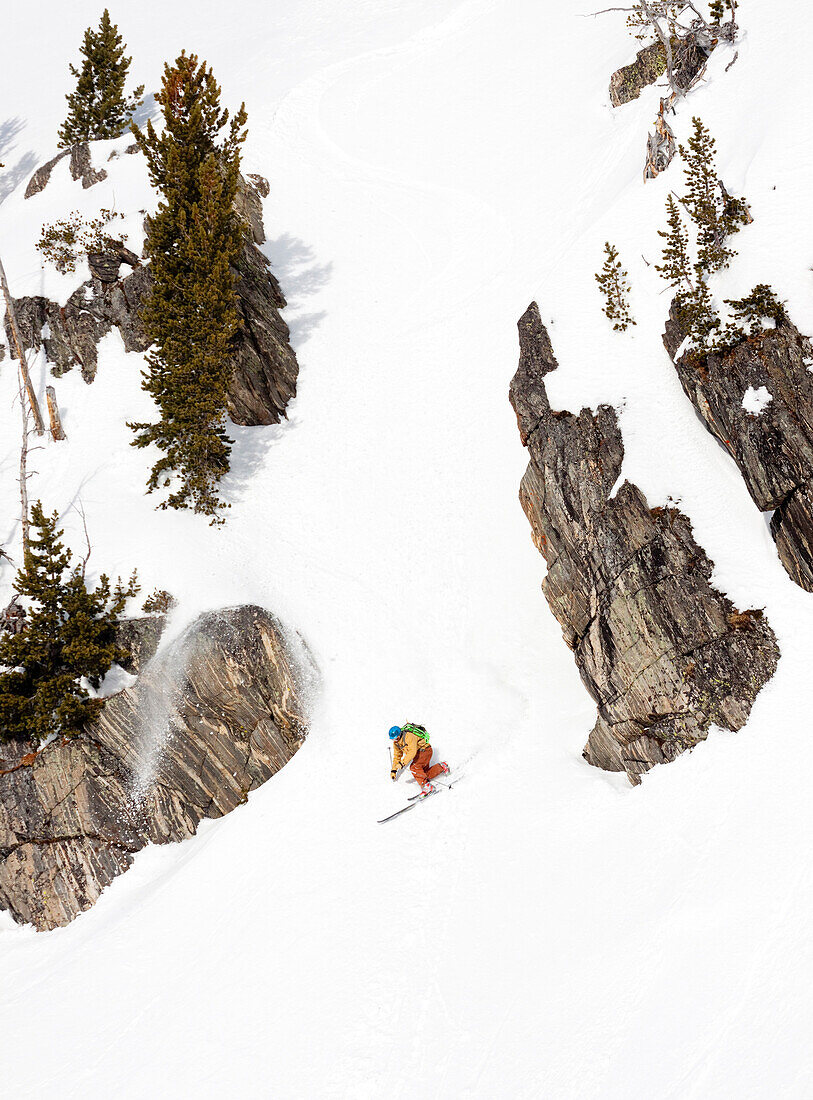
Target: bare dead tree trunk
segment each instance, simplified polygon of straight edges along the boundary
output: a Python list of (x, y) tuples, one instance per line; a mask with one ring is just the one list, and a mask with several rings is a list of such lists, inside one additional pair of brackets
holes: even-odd
[(22, 421), (22, 436), (20, 458), (20, 474), (19, 478), (21, 505), (21, 525), (23, 545), (23, 560), (29, 544), (29, 531), (30, 515), (27, 486), (28, 474), (27, 468), (29, 425), (29, 407), (25, 401), (23, 390), (23, 382), (22, 371), (18, 373), (20, 402)]
[(654, 178), (668, 167), (676, 152), (676, 144), (673, 131), (665, 119), (664, 114), (665, 108), (672, 105), (670, 100), (662, 98), (655, 126), (655, 134), (648, 135), (647, 142), (647, 152), (644, 173), (644, 180)]
[[(640, 0), (635, 5), (612, 7), (591, 13), (592, 17), (613, 12), (620, 12), (641, 17), (663, 47), (666, 60), (666, 74), (674, 101), (684, 96), (690, 88), (680, 87), (675, 78), (672, 44), (673, 38), (682, 43), (691, 39), (707, 56), (719, 41), (735, 42), (738, 30), (736, 19), (737, 2), (733, 0), (731, 4), (731, 20), (721, 24), (710, 24), (691, 0), (680, 0), (673, 3), (669, 0)], [(685, 12), (692, 12), (695, 17), (689, 26), (680, 22), (679, 17)]]
[(641, 0), (641, 10), (648, 20), (664, 49), (666, 58), (667, 77), (670, 87), (675, 95), (681, 94), (675, 82), (674, 69), (674, 61), (672, 52), (670, 27), (667, 19), (667, 28), (665, 34), (660, 24), (659, 17), (654, 14), (647, 0)]
[(54, 441), (66, 440), (66, 436), (62, 427), (61, 420), (54, 387), (49, 385), (46, 389), (47, 406), (49, 415), (51, 435)]
[(0, 259), (0, 279), (9, 319), (12, 337), (20, 364), (20, 367), (36, 429), (39, 435), (44, 434), (44, 424), (37, 399), (28, 370), (26, 358), (20, 337), (13, 305), (2, 261)]
[(84, 508), (80, 500), (77, 509), (82, 520), (83, 527), (86, 544), (86, 553), (81, 562), (81, 574), (84, 579), (88, 562), (92, 552), (92, 545), (90, 541)]

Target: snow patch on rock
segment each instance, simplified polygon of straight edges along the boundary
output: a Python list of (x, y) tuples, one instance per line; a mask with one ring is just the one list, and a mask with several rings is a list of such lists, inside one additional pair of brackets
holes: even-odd
[(748, 387), (742, 399), (742, 408), (747, 412), (755, 416), (760, 414), (769, 405), (772, 400), (772, 395), (764, 385), (755, 389), (752, 385)]

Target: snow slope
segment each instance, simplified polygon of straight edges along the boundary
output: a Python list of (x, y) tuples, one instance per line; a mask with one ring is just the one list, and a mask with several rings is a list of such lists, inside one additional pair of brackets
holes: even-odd
[[(267, 252), (284, 288), (301, 371), (299, 395), (284, 427), (238, 430), (228, 527), (216, 532), (194, 517), (156, 513), (141, 491), (149, 456), (130, 447), (125, 421), (149, 412), (139, 385), (140, 361), (109, 336), (92, 387), (72, 372), (56, 382), (69, 439), (35, 454), (35, 493), (62, 512), (74, 545), (82, 528), (71, 506), (81, 499), (95, 546), (90, 564), (170, 589), (182, 600), (173, 630), (207, 607), (255, 599), (305, 634), (324, 675), (310, 738), (292, 762), (242, 808), (183, 845), (145, 851), (90, 912), (65, 930), (39, 936), (0, 916), (0, 1017), (4, 1094), (17, 1097), (177, 1096), (320, 1097), (808, 1097), (813, 1089), (808, 1037), (811, 1006), (808, 720), (813, 601), (790, 582), (734, 467), (694, 417), (659, 341), (668, 300), (652, 270), (666, 189), (679, 186), (678, 168), (643, 187), (640, 170), (658, 91), (614, 112), (606, 99), (610, 72), (634, 53), (619, 16), (585, 19), (576, 0), (291, 0), (278, 10), (256, 0), (143, 3), (113, 11), (134, 56), (134, 77), (156, 87), (162, 63), (186, 46), (209, 59), (230, 103), (246, 100), (251, 128), (245, 168), (270, 177)], [(579, 756), (595, 712), (538, 589), (544, 569), (515, 496), (525, 464), (506, 390), (517, 360), (515, 322), (531, 298), (538, 299), (562, 368), (549, 379), (552, 401), (571, 408), (604, 400), (622, 406), (626, 472), (656, 504), (677, 496), (717, 567), (716, 580), (740, 606), (764, 606), (783, 647), (779, 669), (740, 735), (721, 733), (635, 788), (586, 766)], [(809, 197), (812, 171), (808, 50), (813, 14), (789, 0), (746, 0), (737, 63), (721, 50), (676, 120), (680, 139), (697, 111), (716, 135), (724, 181), (750, 198), (756, 222), (741, 233), (725, 293), (773, 282), (800, 328), (813, 330)], [(0, 73), (0, 196), (51, 155), (75, 49), (97, 5), (46, 2), (5, 17), (9, 50)], [(388, 783), (386, 728), (408, 718), (426, 723), (440, 752), (466, 775), (461, 784), (386, 827), (375, 823), (415, 789)], [(0, 363), (0, 541), (14, 553), (18, 422), (14, 369)], [(631, 274), (636, 330), (620, 337), (605, 322), (593, 277), (609, 238)], [(15, 191), (0, 208), (0, 244), (16, 294), (38, 281)], [(12, 578), (3, 566), (0, 603)]]

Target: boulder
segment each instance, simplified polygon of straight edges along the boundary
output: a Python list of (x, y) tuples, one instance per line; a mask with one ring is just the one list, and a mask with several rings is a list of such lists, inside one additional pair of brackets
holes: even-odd
[[(782, 563), (793, 580), (807, 591), (813, 591), (813, 373), (813, 345), (786, 316), (773, 327), (743, 340), (724, 353), (698, 357), (681, 351), (685, 336), (673, 304), (663, 340), (673, 362), (682, 386), (707, 429), (733, 458), (758, 509), (772, 512), (771, 529)], [(771, 398), (758, 413), (744, 399), (747, 392), (764, 388)]]
[(130, 866), (135, 854), (149, 842), (166, 843), (192, 836), (201, 820), (223, 816), (242, 803), (296, 753), (307, 733), (305, 698), (309, 666), (269, 613), (254, 605), (204, 615), (127, 689), (108, 700), (99, 718), (76, 738), (53, 741), (39, 752), (27, 744), (3, 747), (4, 768), (0, 773), (0, 907), (8, 909), (15, 919), (45, 930), (64, 925), (94, 904), (106, 886)]
[(743, 726), (758, 692), (774, 673), (779, 654), (775, 637), (760, 609), (741, 612), (710, 583), (713, 564), (694, 539), (689, 519), (676, 508), (650, 508), (641, 490), (627, 480), (614, 492), (625, 453), (615, 411), (607, 405), (575, 414), (551, 409), (543, 377), (558, 366), (536, 303), (532, 303), (519, 323), (521, 357), (509, 394), (530, 461), (520, 487), (520, 501), (531, 525), (533, 540), (549, 565), (542, 589), (573, 653), (584, 684), (598, 705), (598, 717), (583, 753), (589, 763), (610, 771), (624, 771), (633, 783), (656, 763), (667, 762), (706, 738), (712, 723), (735, 731)]

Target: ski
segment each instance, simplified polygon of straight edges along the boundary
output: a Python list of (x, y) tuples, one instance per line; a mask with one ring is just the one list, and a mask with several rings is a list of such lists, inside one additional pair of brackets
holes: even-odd
[(407, 803), (409, 804), (383, 819), (379, 819), (377, 823), (384, 823), (389, 821), (412, 809), (425, 799), (438, 792), (441, 788), (439, 787), (434, 791), (427, 794), (420, 793)]

